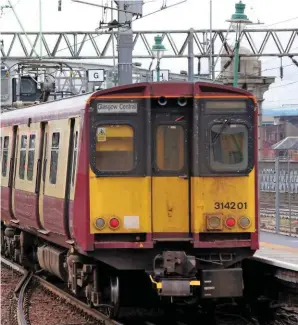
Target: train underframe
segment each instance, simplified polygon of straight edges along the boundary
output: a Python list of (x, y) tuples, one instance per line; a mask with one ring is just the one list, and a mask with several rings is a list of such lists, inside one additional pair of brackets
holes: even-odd
[(36, 270), (42, 270), (57, 277), (68, 285), (68, 289), (75, 295), (86, 299), (90, 306), (106, 309), (111, 316), (117, 317), (122, 306), (145, 306), (163, 303), (181, 303), (197, 305), (203, 301), (224, 298), (234, 298), (243, 296), (243, 279), (242, 260), (254, 254), (250, 248), (228, 249), (192, 249), (186, 246), (179, 250), (165, 243), (155, 249), (137, 250), (96, 250), (87, 256), (76, 251), (74, 247), (70, 249), (59, 247), (19, 228), (6, 226), (1, 222), (1, 254), (28, 268)]

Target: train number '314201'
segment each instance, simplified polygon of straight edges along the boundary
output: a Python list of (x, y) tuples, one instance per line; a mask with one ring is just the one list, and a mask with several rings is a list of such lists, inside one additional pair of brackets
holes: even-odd
[(247, 202), (215, 202), (214, 207), (216, 209), (247, 209)]

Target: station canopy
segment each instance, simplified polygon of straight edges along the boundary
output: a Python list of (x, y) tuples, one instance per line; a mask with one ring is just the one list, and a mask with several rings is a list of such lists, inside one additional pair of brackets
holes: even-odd
[(275, 144), (272, 147), (273, 150), (298, 150), (298, 136), (289, 136)]

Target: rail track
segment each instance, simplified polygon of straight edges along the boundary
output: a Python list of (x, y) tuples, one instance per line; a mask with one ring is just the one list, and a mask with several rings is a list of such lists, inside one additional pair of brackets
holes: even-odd
[(123, 325), (109, 318), (102, 313), (92, 308), (80, 300), (73, 296), (46, 280), (36, 274), (23, 268), (7, 259), (1, 256), (1, 263), (3, 263), (10, 268), (24, 275), (21, 280), (18, 284), (15, 290), (15, 294), (18, 294), (17, 309), (17, 325), (30, 325), (30, 323), (26, 306), (26, 292), (30, 284), (33, 279), (37, 281), (43, 288), (49, 291), (56, 296), (62, 299), (67, 303), (71, 304), (77, 309), (86, 314), (98, 322), (95, 324), (106, 325)]

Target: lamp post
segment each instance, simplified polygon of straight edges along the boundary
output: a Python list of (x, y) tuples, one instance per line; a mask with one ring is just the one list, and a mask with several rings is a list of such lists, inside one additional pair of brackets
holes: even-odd
[(160, 61), (166, 50), (165, 46), (162, 43), (162, 37), (158, 35), (154, 37), (154, 40), (155, 42), (152, 48), (152, 51), (154, 56), (157, 60), (156, 73), (157, 71), (157, 81), (160, 81)]
[(234, 51), (234, 79), (233, 86), (236, 87), (238, 86), (238, 79), (239, 59), (240, 37), (242, 32), (246, 26), (248, 24), (252, 24), (252, 23), (244, 13), (245, 7), (246, 5), (240, 1), (241, 2), (235, 4), (235, 6), (236, 12), (232, 15), (231, 19), (227, 20), (227, 22), (230, 22), (232, 27), (236, 33), (236, 37)]

